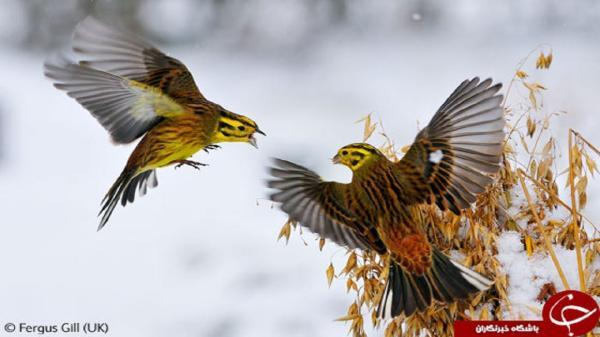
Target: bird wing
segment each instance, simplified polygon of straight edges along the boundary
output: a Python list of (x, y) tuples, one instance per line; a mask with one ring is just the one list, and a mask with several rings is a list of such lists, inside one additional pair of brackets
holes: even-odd
[(504, 96), (497, 94), (501, 87), (500, 83), (493, 85), (491, 79), (480, 82), (478, 77), (461, 83), (441, 106), (427, 126), (418, 135), (406, 154), (396, 165), (399, 179), (404, 188), (406, 203), (411, 204), (434, 200), (441, 209), (449, 209), (458, 215), (461, 209), (469, 207), (476, 199), (476, 195), (484, 191), (486, 186), (493, 181), (488, 175), (498, 172), (505, 134), (503, 130), (505, 122), (501, 105)]
[(93, 115), (110, 134), (115, 143), (128, 143), (138, 138), (162, 119), (188, 113), (188, 110), (157, 88), (146, 84), (73, 62), (63, 57), (47, 60), (44, 65), (45, 75), (54, 81), (54, 86), (59, 89), (65, 90), (67, 94), (75, 99)]
[(192, 97), (197, 98), (204, 98), (195, 83), (192, 75), (183, 63), (176, 59), (167, 55), (139, 37), (113, 28), (90, 16), (78, 24), (73, 35), (73, 49), (84, 58), (80, 64), (95, 68), (151, 86), (156, 87), (177, 101)]
[(356, 248), (365, 249), (373, 248), (365, 229), (374, 228), (358, 220), (345, 206), (343, 189), (345, 184), (333, 182), (325, 182), (314, 172), (302, 166), (280, 159), (274, 159), (274, 166), (269, 170), (273, 178), (267, 182), (269, 187), (278, 190), (270, 196), (271, 200), (281, 203), (281, 208), (293, 220), (324, 238), (332, 240), (338, 244), (352, 249)]

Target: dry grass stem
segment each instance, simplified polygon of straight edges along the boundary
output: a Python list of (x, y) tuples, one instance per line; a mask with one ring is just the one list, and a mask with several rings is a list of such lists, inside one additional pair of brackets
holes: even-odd
[(565, 289), (570, 289), (569, 285), (563, 270), (557, 257), (551, 242), (544, 229), (537, 211), (524, 180), (521, 169), (517, 169), (518, 174), (520, 183), (525, 197), (529, 205), (532, 214), (538, 227), (538, 230), (543, 238), (546, 248), (556, 268)]
[(573, 146), (573, 142), (572, 140), (574, 135), (572, 129), (569, 129), (568, 143), (569, 147), (569, 179), (571, 202), (571, 210), (572, 214), (571, 225), (571, 229), (574, 233), (576, 256), (577, 254), (577, 264), (581, 291), (585, 292), (586, 288), (582, 260), (582, 256), (580, 238), (578, 219), (577, 213), (576, 190), (574, 181), (575, 177), (575, 167)]

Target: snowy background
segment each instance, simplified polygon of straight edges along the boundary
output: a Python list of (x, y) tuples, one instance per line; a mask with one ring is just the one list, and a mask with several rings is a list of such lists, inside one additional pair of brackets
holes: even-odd
[[(518, 62), (541, 43), (555, 52), (551, 70), (535, 75), (545, 86), (544, 112), (567, 111), (553, 131), (564, 147), (568, 128), (575, 128), (595, 144), (600, 144), (598, 100), (600, 69), (600, 6), (597, 2), (519, 1), (496, 2), (463, 0), (445, 3), (430, 1), (382, 1), (373, 6), (359, 1), (168, 1), (71, 1), (53, 2), (12, 0), (0, 3), (0, 268), (0, 321), (44, 325), (73, 321), (108, 322), (111, 336), (195, 336), (218, 337), (241, 336), (345, 336), (348, 326), (332, 320), (343, 315), (354, 296), (346, 295), (342, 281), (328, 288), (324, 271), (331, 261), (343, 261), (345, 251), (329, 243), (321, 254), (312, 235), (304, 234), (307, 245), (295, 234), (288, 245), (275, 239), (286, 217), (268, 203), (263, 185), (268, 157), (279, 156), (302, 163), (330, 178), (347, 181), (350, 173), (328, 161), (340, 146), (361, 140), (362, 126), (353, 123), (371, 111), (398, 145), (408, 144), (450, 92), (465, 78), (482, 75), (508, 84)], [(158, 171), (159, 187), (126, 208), (117, 208), (106, 229), (96, 233), (100, 200), (121, 170), (133, 146), (112, 146), (105, 131), (74, 101), (52, 87), (42, 74), (43, 59), (55, 49), (65, 47), (74, 24), (92, 11), (109, 21), (125, 23), (188, 65), (204, 95), (231, 110), (252, 117), (269, 136), (258, 138), (260, 151), (244, 144), (228, 144), (210, 154), (200, 153), (194, 158), (211, 165), (201, 170), (168, 168)], [(586, 214), (598, 224), (600, 190), (597, 186), (590, 196)]]

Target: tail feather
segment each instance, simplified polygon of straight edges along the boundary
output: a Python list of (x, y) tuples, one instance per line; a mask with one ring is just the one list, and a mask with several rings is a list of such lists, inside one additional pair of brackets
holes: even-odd
[(470, 285), (475, 286), (479, 291), (483, 291), (488, 289), (493, 283), (492, 281), (482, 276), (481, 274), (477, 273), (461, 264), (454, 261), (450, 260), (451, 263), (460, 270), (462, 276), (468, 280)]
[[(439, 251), (435, 251), (433, 255), (433, 263), (432, 272), (438, 274), (439, 283), (436, 284), (436, 288), (445, 290), (451, 297), (451, 301), (455, 299), (465, 299), (471, 294), (479, 291), (477, 288), (470, 284), (468, 280), (464, 279), (459, 269), (456, 268), (456, 264), (452, 263), (448, 257)], [(443, 297), (439, 294), (435, 294), (437, 299)]]
[(102, 207), (98, 215), (101, 216), (100, 223), (98, 227), (98, 231), (102, 229), (106, 224), (120, 200), (122, 206), (126, 206), (127, 202), (131, 203), (135, 200), (136, 189), (139, 190), (139, 194), (142, 196), (146, 194), (148, 188), (152, 188), (158, 186), (155, 170), (146, 171), (136, 175), (134, 171), (125, 169), (108, 191), (102, 202)]
[(488, 289), (494, 282), (462, 265), (452, 260), (447, 256), (435, 249), (433, 253), (433, 264), (431, 269), (423, 275), (415, 275), (403, 270), (401, 266), (392, 261), (390, 267), (386, 286), (382, 297), (377, 309), (377, 316), (383, 319), (396, 317), (402, 314), (407, 317), (415, 313), (424, 311), (431, 305), (432, 299), (445, 303), (468, 298), (469, 295)]
[(409, 316), (415, 312), (425, 310), (431, 303), (431, 289), (424, 276), (414, 276), (407, 273), (403, 272), (400, 266), (392, 262), (390, 266), (388, 278), (383, 296), (377, 310), (379, 318), (390, 318), (398, 316), (404, 312), (405, 316)]
[(132, 178), (124, 192), (121, 201), (122, 206), (125, 206), (128, 202), (133, 203), (135, 199), (136, 189), (139, 191), (139, 195), (143, 196), (147, 193), (147, 189), (157, 187), (158, 183), (155, 170), (150, 170), (139, 174)]
[(103, 199), (102, 203), (102, 207), (98, 215), (98, 216), (102, 216), (97, 231), (101, 230), (106, 224), (113, 212), (126, 187), (128, 186), (133, 176), (131, 172), (125, 169), (113, 184)]
[(438, 270), (432, 270), (431, 273), (432, 282), (434, 289), (433, 295), (436, 300), (444, 303), (448, 303), (453, 301), (453, 299), (459, 297), (456, 293), (451, 290), (455, 288), (449, 289), (442, 285), (443, 279), (444, 276), (440, 274)]
[(406, 310), (411, 314), (416, 311), (414, 310), (423, 311), (431, 305), (432, 297), (432, 290), (428, 280), (425, 276), (420, 276), (410, 275), (413, 277), (407, 277), (409, 287), (412, 291), (416, 306), (415, 308), (409, 308), (412, 310)]

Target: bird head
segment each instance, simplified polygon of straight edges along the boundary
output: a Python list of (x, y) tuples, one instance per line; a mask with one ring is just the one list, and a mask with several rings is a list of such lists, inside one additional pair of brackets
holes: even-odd
[(353, 143), (345, 146), (339, 149), (336, 155), (332, 158), (333, 164), (341, 164), (347, 166), (354, 172), (365, 166), (365, 164), (371, 163), (378, 159), (383, 157), (383, 154), (378, 149), (367, 143)]
[(217, 123), (217, 129), (214, 137), (213, 138), (213, 142), (246, 142), (257, 148), (258, 148), (254, 134), (257, 133), (264, 135), (266, 134), (260, 130), (255, 122), (251, 119), (242, 115), (236, 114), (221, 108), (219, 112), (219, 117)]

